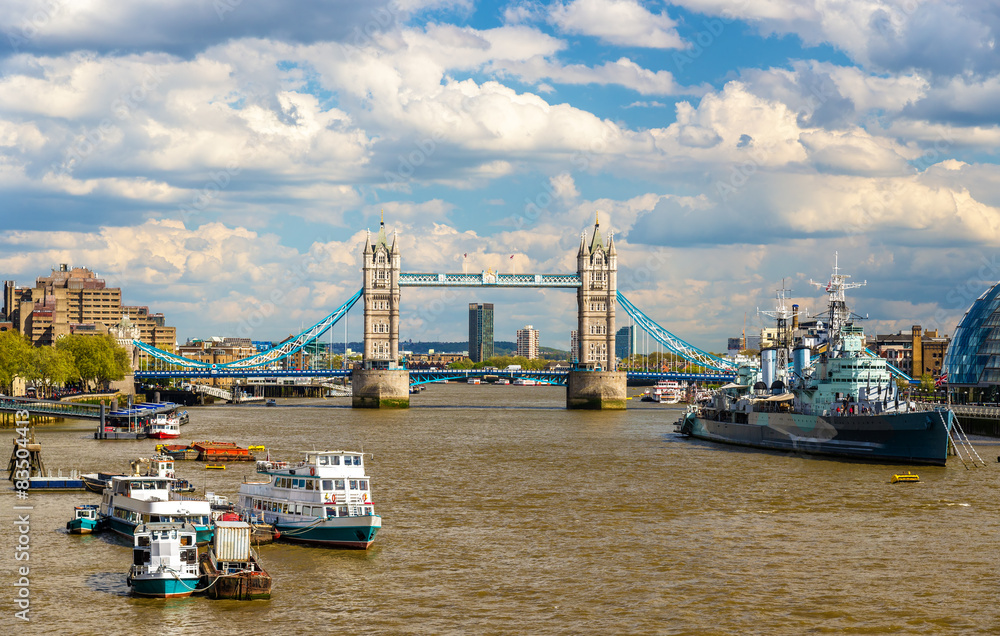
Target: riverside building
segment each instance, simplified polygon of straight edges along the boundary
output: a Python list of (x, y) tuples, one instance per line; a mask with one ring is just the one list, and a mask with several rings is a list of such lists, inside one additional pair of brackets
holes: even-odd
[(14, 281), (4, 281), (3, 313), (15, 329), (29, 338), (33, 345), (52, 345), (60, 335), (77, 334), (106, 334), (126, 316), (137, 331), (142, 342), (172, 352), (176, 343), (176, 329), (166, 325), (164, 314), (151, 312), (147, 306), (123, 306), (121, 288), (107, 287), (104, 279), (98, 277), (96, 273), (84, 267), (71, 267), (62, 263), (58, 268), (53, 268), (50, 275), (37, 278), (34, 287), (18, 287)]

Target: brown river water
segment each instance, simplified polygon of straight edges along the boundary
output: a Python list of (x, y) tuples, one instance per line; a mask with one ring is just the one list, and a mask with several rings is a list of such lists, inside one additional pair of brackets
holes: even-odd
[[(193, 408), (181, 441), (210, 440), (267, 445), (272, 459), (296, 459), (310, 449), (364, 450), (376, 509), (384, 524), (371, 550), (360, 552), (277, 544), (260, 547), (263, 564), (275, 580), (271, 601), (215, 601), (198, 597), (168, 601), (132, 598), (125, 583), (131, 550), (113, 535), (74, 537), (64, 530), (75, 503), (98, 503), (99, 496), (84, 492), (31, 494), (30, 624), (14, 618), (14, 568), (13, 491), (5, 486), (0, 507), (5, 548), (0, 548), (0, 625), (15, 627), (18, 634), (653, 634), (1000, 634), (1000, 499), (998, 495), (1000, 440), (973, 439), (987, 466), (972, 471), (953, 457), (945, 468), (861, 464), (747, 450), (685, 439), (672, 433), (680, 409), (631, 401), (625, 412), (566, 411), (564, 388), (449, 385), (428, 388), (404, 411), (351, 410), (348, 399), (279, 400), (279, 408), (225, 405)], [(156, 441), (95, 441), (89, 423), (69, 421), (36, 429), (47, 469), (126, 470), (129, 459), (152, 454)], [(225, 471), (206, 471), (202, 462), (178, 462), (177, 475), (232, 499), (252, 465), (231, 463)], [(890, 484), (891, 474), (909, 469), (920, 475), (920, 483)], [(3, 430), (0, 448), (10, 449), (13, 430)]]

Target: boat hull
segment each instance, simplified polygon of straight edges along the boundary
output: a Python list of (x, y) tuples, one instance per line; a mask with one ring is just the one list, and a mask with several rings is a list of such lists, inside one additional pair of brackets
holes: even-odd
[(231, 575), (221, 576), (208, 554), (203, 554), (200, 559), (199, 566), (202, 575), (200, 585), (210, 599), (245, 600), (263, 600), (270, 599), (272, 579), (265, 571), (246, 572)]
[(788, 413), (749, 413), (747, 424), (709, 419), (690, 413), (683, 420), (681, 432), (692, 437), (709, 441), (772, 450), (854, 459), (875, 462), (946, 466), (950, 430), (954, 416), (951, 411), (928, 411), (922, 412), (856, 416), (822, 416)]
[(323, 521), (319, 523), (301, 522), (287, 523), (275, 522), (274, 526), (279, 531), (279, 540), (325, 547), (357, 549), (367, 549), (372, 544), (377, 533), (381, 526), (381, 520), (378, 515), (366, 516), (340, 517)]
[(160, 432), (152, 432), (147, 434), (149, 438), (158, 439), (175, 439), (180, 437), (180, 433)]
[(152, 574), (150, 575), (137, 575), (129, 578), (127, 583), (131, 586), (133, 595), (145, 597), (164, 598), (175, 598), (191, 596), (194, 591), (198, 586), (199, 578), (177, 577), (162, 575)]
[(70, 534), (90, 534), (99, 531), (100, 528), (97, 520), (86, 518), (77, 518), (67, 522), (67, 528)]

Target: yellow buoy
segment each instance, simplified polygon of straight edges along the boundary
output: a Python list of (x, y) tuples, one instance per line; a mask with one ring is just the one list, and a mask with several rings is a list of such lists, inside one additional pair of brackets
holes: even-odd
[(206, 469), (221, 470), (225, 470), (227, 466), (223, 465), (213, 465), (209, 464), (205, 466)]
[(891, 483), (906, 482), (919, 482), (919, 476), (911, 473), (909, 471), (905, 474), (894, 474), (891, 479)]

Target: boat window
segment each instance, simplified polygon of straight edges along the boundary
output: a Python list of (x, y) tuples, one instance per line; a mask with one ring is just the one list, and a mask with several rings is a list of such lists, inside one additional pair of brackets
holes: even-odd
[(303, 510), (303, 506), (300, 504), (294, 504), (292, 509), (289, 511), (295, 514), (302, 514)]
[(133, 565), (141, 565), (145, 562), (145, 558), (148, 552), (144, 550), (133, 550)]
[(183, 535), (181, 538), (180, 545), (183, 546), (187, 546), (191, 545), (191, 541), (192, 537), (189, 535)]
[(357, 484), (357, 480), (350, 480), (349, 482), (349, 486), (350, 490), (356, 490), (358, 489)]
[(330, 506), (326, 508), (326, 514), (327, 518), (333, 518), (337, 516), (337, 512), (336, 507), (332, 506)]
[(328, 465), (328, 460), (327, 456), (320, 456), (319, 459), (319, 464), (320, 466), (324, 466)]
[(348, 516), (348, 509), (346, 505), (344, 506), (339, 506), (338, 509), (339, 512), (339, 516)]
[(137, 545), (142, 546), (149, 546), (150, 544), (150, 540), (148, 536), (141, 536), (137, 538)]
[(326, 479), (322, 481), (322, 489), (325, 490), (332, 490), (333, 488), (333, 480), (327, 479)]
[(309, 490), (315, 490), (316, 482), (315, 480), (308, 480), (306, 483), (306, 489)]
[(345, 481), (342, 479), (335, 479), (334, 482), (334, 488), (337, 490), (344, 490), (345, 488)]
[(359, 489), (364, 491), (368, 490), (368, 484), (366, 480), (360, 480), (359, 483)]
[(281, 511), (283, 514), (287, 514), (288, 512), (288, 505), (289, 504), (285, 503), (281, 505)]
[(193, 564), (197, 561), (197, 549), (186, 549), (181, 551), (180, 558), (182, 562)]
[(361, 457), (359, 456), (354, 456), (353, 459), (353, 464), (357, 466), (361, 466)]
[(340, 465), (340, 457), (338, 456), (331, 456), (330, 459), (330, 465)]

